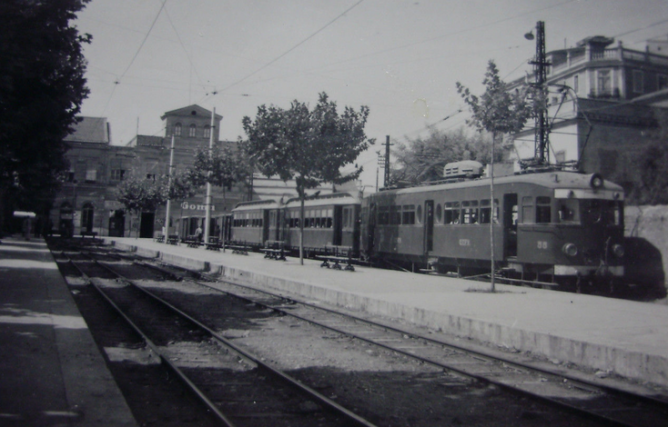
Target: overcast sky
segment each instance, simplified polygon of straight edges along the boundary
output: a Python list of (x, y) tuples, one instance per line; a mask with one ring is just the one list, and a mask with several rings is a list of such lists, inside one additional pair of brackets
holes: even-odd
[(366, 133), (379, 141), (359, 162), (365, 166), (364, 185), (375, 186), (376, 154), (387, 135), (400, 141), (427, 133), (426, 126), (435, 123), (439, 129), (453, 129), (465, 125), (466, 113), (456, 113), (465, 107), (455, 88), (457, 80), (479, 93), (487, 61), (495, 60), (506, 82), (532, 71), (527, 63), (535, 54), (535, 41), (527, 41), (522, 35), (535, 28), (537, 20), (545, 21), (547, 51), (567, 47), (588, 36), (603, 35), (622, 40), (626, 48), (644, 50), (647, 39), (668, 37), (668, 0), (434, 0), (428, 1), (364, 0), (92, 0), (75, 23), (80, 32), (93, 34), (93, 43), (84, 49), (89, 62), (87, 76), (91, 95), (83, 103), (82, 115), (107, 118), (111, 125), (113, 145), (125, 145), (135, 134), (164, 135), (162, 113), (194, 103), (224, 116), (220, 131), (221, 140), (234, 140), (244, 135), (241, 123), (243, 116), (255, 117), (258, 105), (272, 104), (285, 108), (295, 99), (315, 105), (319, 92), (325, 91), (341, 108), (346, 105), (359, 109), (362, 104), (371, 108)]

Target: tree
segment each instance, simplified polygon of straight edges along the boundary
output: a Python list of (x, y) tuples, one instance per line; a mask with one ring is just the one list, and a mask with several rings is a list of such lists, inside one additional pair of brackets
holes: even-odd
[[(443, 167), (448, 163), (464, 160), (477, 160), (483, 163), (489, 161), (489, 151), (487, 144), (482, 135), (468, 136), (462, 128), (454, 131), (442, 131), (433, 127), (428, 130), (430, 134), (425, 138), (408, 139), (406, 143), (399, 143), (393, 153), (398, 168), (393, 171), (392, 182), (404, 181), (412, 185), (416, 185), (426, 181), (441, 179)], [(497, 150), (496, 157), (499, 158), (504, 154)]]
[[(355, 166), (353, 171), (345, 175), (341, 174), (341, 168), (354, 163), (357, 157), (375, 141), (366, 137), (364, 130), (369, 112), (368, 107), (362, 106), (358, 112), (350, 107), (346, 106), (342, 115), (338, 114), (336, 103), (329, 100), (327, 93), (321, 92), (316, 106), (311, 111), (308, 105), (295, 100), (287, 110), (274, 106), (267, 107), (263, 105), (259, 107), (254, 121), (246, 116), (243, 120), (243, 126), (248, 138), (247, 143), (247, 150), (252, 161), (265, 176), (278, 176), (284, 181), (295, 179), (298, 194), (301, 201), (301, 218), (304, 218), (304, 201), (307, 189), (314, 188), (323, 182), (341, 184), (358, 178), (362, 171), (362, 167)], [(303, 221), (300, 221), (300, 260), (303, 265)]]
[(82, 103), (89, 93), (84, 76), (86, 64), (82, 49), (83, 44), (90, 43), (92, 37), (88, 34), (81, 35), (70, 23), (90, 0), (66, 0), (50, 1), (28, 0), (5, 0), (0, 3), (0, 16), (4, 17), (0, 30), (0, 57), (3, 65), (0, 70), (0, 229), (4, 228), (4, 215), (16, 206), (26, 209), (41, 211), (48, 208), (59, 185), (57, 175), (68, 167), (64, 155), (66, 148), (62, 140), (72, 131)]
[(124, 206), (127, 211), (136, 214), (143, 212), (154, 212), (158, 206), (166, 202), (168, 194), (168, 186), (164, 179), (156, 180), (138, 178), (134, 176), (130, 176), (129, 178), (122, 181), (116, 189), (116, 196), (118, 201)]
[(663, 204), (668, 204), (668, 113), (662, 110), (657, 109), (654, 114), (657, 118), (658, 126), (650, 135), (651, 141), (636, 158), (634, 170), (638, 171), (637, 182), (633, 197), (639, 204), (648, 204), (652, 205)]
[[(498, 69), (493, 61), (489, 60), (488, 66), (483, 83), (486, 91), (479, 97), (471, 93), (469, 89), (458, 82), (456, 84), (458, 92), (472, 112), (472, 118), (466, 122), (479, 131), (491, 132), (492, 152), (494, 152), (495, 142), (497, 135), (513, 134), (522, 130), (527, 121), (535, 111), (527, 101), (527, 92), (532, 89), (528, 87), (520, 91), (512, 92), (508, 90), (507, 84), (500, 79)], [(491, 291), (495, 292), (495, 280), (494, 221), (490, 221), (491, 274)], [(490, 205), (494, 210), (494, 182), (493, 178), (494, 156), (491, 156), (489, 168), (490, 182)]]
[(195, 155), (195, 161), (192, 168), (188, 171), (189, 181), (197, 187), (205, 186), (208, 183), (222, 188), (223, 192), (223, 204), (225, 204), (226, 190), (230, 189), (237, 182), (244, 181), (251, 171), (246, 157), (242, 151), (233, 149), (229, 144), (212, 150), (206, 149), (199, 149)]

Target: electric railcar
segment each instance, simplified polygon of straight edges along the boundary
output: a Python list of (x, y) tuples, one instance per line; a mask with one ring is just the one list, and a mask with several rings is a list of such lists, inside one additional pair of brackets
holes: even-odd
[(581, 280), (597, 277), (618, 278), (624, 276), (623, 217), (624, 190), (619, 185), (606, 181), (598, 174), (588, 175), (571, 172), (556, 171), (503, 177), (494, 179), (494, 203), (490, 197), (490, 179), (479, 179), (421, 187), (384, 191), (365, 198), (362, 205), (362, 250), (373, 261), (423, 267), (427, 264), (441, 272), (455, 271), (464, 275), (490, 270), (492, 252), (490, 243), (493, 233), (495, 265), (506, 275), (517, 279), (579, 285)]
[[(490, 197), (490, 179), (482, 178), (418, 187), (382, 191), (361, 199), (342, 192), (305, 200), (304, 245), (306, 257), (325, 252), (328, 246), (346, 246), (365, 261), (377, 266), (400, 266), (407, 269), (434, 269), (441, 273), (454, 272), (463, 275), (489, 272), (492, 257), (491, 242), (493, 233), (495, 266), (508, 278), (524, 281), (557, 283), (570, 288), (577, 286), (584, 280), (617, 279), (624, 277), (623, 190), (621, 186), (605, 180), (598, 174), (588, 175), (563, 171), (553, 171), (496, 178), (494, 184), (494, 203)], [(299, 249), (300, 199), (292, 199), (284, 204), (271, 200), (240, 203), (233, 211), (232, 240), (258, 248), (268, 241), (282, 241), (288, 251), (297, 254)]]

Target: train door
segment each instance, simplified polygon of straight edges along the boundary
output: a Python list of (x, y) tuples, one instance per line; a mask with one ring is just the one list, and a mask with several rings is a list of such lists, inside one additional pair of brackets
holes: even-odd
[(370, 203), (368, 208), (363, 208), (361, 213), (362, 217), (362, 224), (366, 224), (366, 229), (363, 231), (366, 235), (365, 248), (368, 256), (373, 255), (374, 251), (375, 234), (376, 218), (376, 202)]
[(275, 217), (275, 211), (266, 209), (262, 211), (262, 244), (268, 240), (271, 240), (269, 236), (270, 236), (270, 228), (273, 226), (272, 221)]
[(503, 214), (504, 238), (504, 256), (505, 258), (517, 256), (517, 249), (518, 245), (517, 236), (518, 212), (518, 197), (516, 193), (504, 194)]
[(426, 200), (425, 203), (425, 223), (425, 252), (428, 253), (433, 250), (433, 244), (434, 222), (434, 200)]
[(344, 212), (348, 215), (348, 210), (344, 210), (342, 206), (334, 206), (333, 231), (333, 237), (332, 244), (337, 246), (342, 244), (342, 240), (343, 216)]

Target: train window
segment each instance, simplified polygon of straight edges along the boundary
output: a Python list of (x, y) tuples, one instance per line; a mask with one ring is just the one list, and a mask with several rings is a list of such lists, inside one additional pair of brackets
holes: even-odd
[(417, 224), (422, 224), (423, 216), (423, 214), (422, 205), (418, 205), (417, 208), (416, 216)]
[[(480, 215), (479, 222), (482, 224), (490, 224), (490, 211), (491, 213), (490, 204), (490, 200), (486, 199), (480, 201), (481, 208), (480, 209)], [(498, 199), (494, 199), (494, 223), (498, 223), (499, 211), (499, 204)]]
[(551, 201), (550, 197), (540, 196), (536, 198), (536, 223), (547, 223), (551, 222)]
[(564, 199), (558, 201), (558, 209), (557, 213), (559, 222), (564, 223), (580, 223), (580, 218), (579, 201), (576, 199)]
[(522, 196), (522, 223), (529, 224), (534, 223), (535, 216), (534, 215), (534, 201), (533, 196)]
[(378, 209), (378, 224), (381, 225), (387, 225), (389, 222), (389, 206), (379, 206)]
[(390, 225), (400, 225), (401, 223), (401, 207), (399, 206), (391, 206), (390, 209), (390, 215), (389, 221), (390, 219)]
[(465, 201), (461, 203), (463, 207), (462, 212), (462, 224), (473, 224), (478, 223), (478, 201)]
[(444, 205), (446, 206), (445, 211), (445, 224), (459, 224), (460, 220), (460, 202), (448, 202)]
[(436, 222), (439, 224), (441, 224), (443, 220), (443, 210), (441, 205), (439, 202), (436, 207)]
[(407, 225), (414, 225), (415, 223), (415, 205), (405, 205), (403, 206), (402, 217), (402, 224)]

